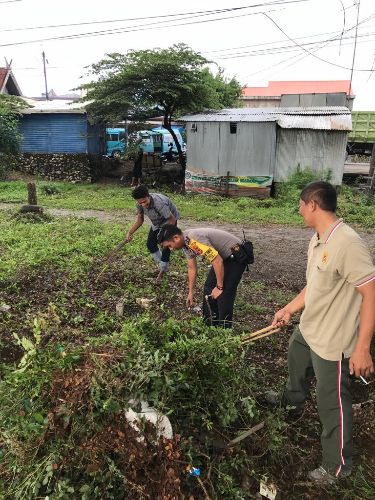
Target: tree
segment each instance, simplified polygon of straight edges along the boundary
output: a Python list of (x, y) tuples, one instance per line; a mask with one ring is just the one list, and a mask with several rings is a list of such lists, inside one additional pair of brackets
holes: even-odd
[(167, 129), (172, 136), (178, 151), (181, 165), (185, 170), (185, 160), (181, 148), (171, 124), (173, 120), (182, 114), (201, 111), (205, 109), (220, 109), (237, 103), (241, 90), (240, 84), (234, 79), (228, 81), (221, 70), (214, 76), (206, 66), (211, 62), (184, 44), (178, 44), (166, 49), (130, 51), (126, 54), (108, 54), (106, 58), (91, 66), (90, 73), (98, 79), (80, 87), (87, 92), (83, 100), (88, 102), (87, 110), (95, 121), (111, 121), (127, 119), (141, 120), (151, 116), (163, 115), (163, 127)]
[(19, 144), (21, 137), (19, 130), (19, 123), (20, 109), (28, 106), (23, 100), (17, 97), (4, 94), (0, 94), (0, 178), (5, 176), (6, 171), (14, 162), (14, 155), (19, 151)]

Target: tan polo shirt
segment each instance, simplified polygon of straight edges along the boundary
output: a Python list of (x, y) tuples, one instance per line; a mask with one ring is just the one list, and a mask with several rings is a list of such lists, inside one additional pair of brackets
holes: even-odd
[(320, 239), (316, 233), (311, 239), (308, 251), (308, 260), (306, 276), (307, 282), (305, 301), (305, 307), (300, 320), (300, 330), (307, 343), (314, 352), (324, 359), (335, 361), (351, 355), (355, 347), (358, 335), (359, 317), (362, 297), (356, 289), (375, 279), (375, 268), (368, 248), (365, 243), (355, 231), (339, 219), (333, 224)]

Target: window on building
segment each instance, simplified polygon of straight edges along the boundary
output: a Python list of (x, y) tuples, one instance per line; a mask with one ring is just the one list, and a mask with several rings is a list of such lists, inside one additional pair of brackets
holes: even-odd
[(230, 122), (230, 134), (236, 134), (237, 132), (237, 123), (234, 122)]
[(191, 132), (192, 132), (196, 133), (197, 131), (197, 125), (196, 123), (192, 123), (191, 128)]

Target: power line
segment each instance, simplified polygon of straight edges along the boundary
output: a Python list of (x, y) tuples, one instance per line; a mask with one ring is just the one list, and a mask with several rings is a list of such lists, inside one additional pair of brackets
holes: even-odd
[[(279, 46), (256, 50), (244, 52), (234, 53), (225, 54), (216, 56), (215, 59), (224, 60), (239, 58), (251, 57), (259, 55), (271, 55), (279, 53), (292, 52), (300, 49), (294, 45), (286, 45), (284, 46)], [(334, 43), (338, 40), (325, 39), (327, 40), (323, 40), (314, 42), (307, 42), (300, 45), (301, 47), (319, 45), (323, 43), (328, 42)], [(365, 37), (369, 37), (375, 35), (375, 31), (367, 34), (359, 35), (358, 38)], [(368, 40), (364, 40), (357, 43), (366, 43), (371, 42), (375, 39)], [(343, 40), (347, 40), (354, 39), (354, 35), (349, 37), (344, 37)], [(343, 45), (350, 45), (354, 42), (350, 42)], [(340, 39), (340, 46), (341, 44), (341, 37)]]
[[(311, 54), (307, 50), (307, 54), (303, 54), (299, 59), (297, 55), (284, 59), (278, 63), (267, 66), (267, 67), (247, 75), (247, 77), (250, 77), (260, 73), (262, 73), (272, 68), (272, 69), (286, 62), (291, 61), (297, 58), (299, 60), (294, 61), (283, 69), (285, 69), (299, 62), (307, 57)], [(358, 25), (363, 24), (375, 17), (375, 13), (366, 18), (361, 21)], [(327, 41), (325, 44), (321, 43), (321, 47), (317, 47), (314, 52), (321, 50), (327, 46), (331, 41)], [(357, 24), (347, 29), (347, 33), (348, 32), (354, 29), (357, 25)], [(337, 36), (336, 39), (337, 41)]]
[(343, 35), (345, 31), (346, 19), (346, 14), (344, 5), (342, 0), (339, 0), (340, 4), (341, 3), (343, 14), (343, 25), (340, 37), (339, 56), (341, 53), (341, 44)]
[[(312, 52), (309, 51), (299, 44), (284, 31), (267, 13), (263, 13), (263, 15), (269, 19), (286, 37), (298, 47), (299, 47), (309, 55), (310, 55), (321, 61), (336, 67), (349, 70), (352, 68), (344, 66), (343, 66), (324, 59), (316, 55)], [(372, 70), (366, 69), (356, 69), (356, 71), (364, 72), (368, 72)], [(355, 26), (350, 29), (354, 29), (357, 25), (358, 27), (358, 22)], [(370, 16), (375, 18), (375, 15)]]
[[(265, 51), (253, 51), (249, 52), (239, 55), (230, 55), (227, 57), (218, 57), (214, 59), (225, 60), (234, 58), (247, 57), (251, 57), (264, 56), (278, 54), (282, 54), (292, 52), (299, 49), (293, 45), (290, 45), (285, 47), (265, 49)], [(48, 66), (48, 70), (53, 70), (70, 69), (74, 68), (79, 69), (83, 67), (78, 64), (75, 65), (70, 65)], [(13, 71), (40, 70), (40, 68), (36, 67), (13, 67)], [(323, 43), (327, 42), (327, 40), (316, 42), (312, 42), (309, 44), (303, 44), (306, 45), (320, 45)], [(358, 43), (367, 43), (375, 41), (375, 38), (373, 38), (368, 40), (358, 41)], [(375, 35), (375, 32), (364, 35), (362, 36), (368, 36)], [(350, 45), (354, 42), (350, 42), (343, 45)], [(300, 56), (297, 53), (296, 57)], [(349, 38), (353, 38), (355, 37), (347, 37)], [(303, 57), (307, 57), (305, 54)], [(373, 71), (373, 68), (369, 71)]]
[[(219, 49), (207, 51), (200, 51), (204, 54), (211, 54), (230, 51), (230, 50), (234, 50), (247, 48), (263, 46), (276, 44), (284, 42), (284, 38), (283, 40), (276, 40), (269, 42), (256, 43), (254, 44), (249, 45), (241, 46), (226, 48)], [(318, 37), (318, 36), (334, 34), (338, 34), (338, 32), (336, 31), (332, 31), (328, 32), (324, 32), (311, 35), (308, 35), (300, 37), (296, 37), (295, 40), (300, 40)], [(361, 36), (366, 36), (364, 35), (358, 35)], [(346, 32), (348, 31), (350, 30), (346, 30)], [(316, 42), (319, 43), (321, 42)]]
[[(177, 20), (167, 20), (127, 27), (118, 28), (109, 30), (105, 30), (67, 35), (63, 35), (55, 37), (45, 38), (34, 40), (16, 42), (4, 44), (0, 44), (0, 47), (23, 45), (31, 43), (37, 43), (46, 41), (63, 40), (91, 37), (102, 36), (110, 34), (117, 34), (142, 31), (153, 29), (161, 29), (173, 27), (176, 27), (213, 22), (241, 17), (264, 14), (264, 11), (259, 11), (246, 14), (242, 14), (235, 16), (229, 16), (218, 18), (177, 24), (176, 21), (182, 21), (197, 17), (202, 17), (202, 14), (187, 17)], [(290, 3), (310, 1), (308, 0), (293, 0), (293, 2), (287, 2)], [(159, 26), (160, 24), (164, 24), (168, 22), (169, 23), (173, 22), (174, 24)], [(206, 15), (213, 15), (211, 14), (203, 14)], [(274, 1), (273, 4), (277, 4)], [(266, 12), (272, 12), (271, 10)], [(149, 26), (155, 26), (152, 28)], [(270, 3), (266, 5), (271, 5)]]
[[(15, 28), (8, 28), (0, 31), (1, 32), (11, 32), (31, 30), (42, 29), (66, 27), (71, 27), (88, 25), (101, 24), (147, 20), (153, 19), (172, 18), (197, 14), (201, 15), (218, 14), (226, 12), (242, 10), (250, 8), (265, 7), (273, 5), (281, 5), (293, 3), (297, 3), (309, 1), (310, 0), (273, 0), (272, 2), (253, 4), (247, 6), (231, 7), (220, 9), (201, 11), (186, 12), (173, 14), (165, 14), (153, 16), (145, 16), (133, 18), (115, 19), (82, 22), (76, 23), (71, 23), (52, 25), (33, 26), (29, 27)], [(10, 0), (13, 1), (23, 1), (21, 0)], [(0, 2), (1, 3), (7, 3), (5, 2)]]

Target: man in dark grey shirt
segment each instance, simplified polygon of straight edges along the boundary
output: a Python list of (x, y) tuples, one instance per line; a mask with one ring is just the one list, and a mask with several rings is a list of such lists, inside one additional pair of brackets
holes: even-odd
[(231, 328), (233, 320), (233, 310), (237, 287), (248, 264), (252, 262), (251, 257), (247, 260), (239, 257), (239, 253), (243, 246), (241, 240), (235, 236), (225, 231), (211, 228), (199, 228), (182, 231), (174, 225), (167, 224), (161, 228), (158, 237), (158, 242), (162, 245), (163, 249), (167, 248), (171, 250), (182, 249), (188, 260), (188, 274), (189, 290), (186, 302), (190, 308), (194, 302), (194, 295), (197, 273), (197, 266), (196, 257), (202, 257), (211, 267), (204, 286), (203, 315), (205, 322), (210, 325)]
[(161, 252), (158, 247), (157, 240), (157, 236), (160, 229), (163, 225), (167, 223), (175, 226), (180, 216), (176, 207), (168, 197), (162, 194), (156, 193), (149, 193), (147, 186), (141, 185), (134, 189), (131, 196), (137, 201), (137, 218), (133, 225), (128, 232), (125, 241), (130, 242), (135, 231), (143, 225), (145, 215), (151, 220), (151, 226), (147, 241), (147, 247), (153, 258), (159, 265), (159, 273), (157, 278), (157, 282), (161, 282), (162, 278), (168, 269), (170, 257), (170, 251), (167, 247)]

